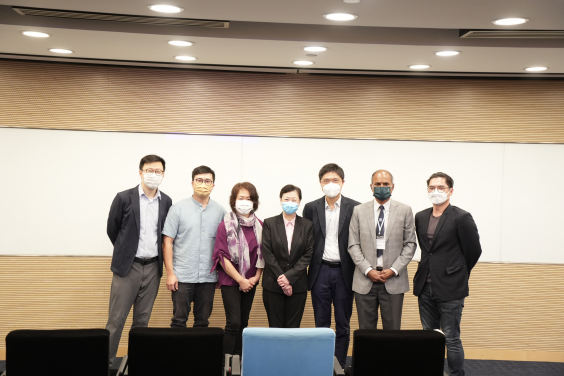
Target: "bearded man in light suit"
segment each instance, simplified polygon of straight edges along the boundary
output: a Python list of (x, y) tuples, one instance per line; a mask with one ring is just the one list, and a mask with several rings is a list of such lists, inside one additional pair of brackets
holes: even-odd
[(376, 329), (378, 320), (378, 308), (380, 307), (383, 330), (400, 330), (404, 295), (409, 289), (407, 266), (413, 257), (417, 246), (414, 219), (411, 207), (390, 198), (394, 188), (392, 173), (385, 170), (378, 170), (372, 174), (371, 190), (374, 196), (373, 200), (355, 207), (350, 222), (348, 251), (356, 267), (353, 279), (353, 285), (360, 329)]

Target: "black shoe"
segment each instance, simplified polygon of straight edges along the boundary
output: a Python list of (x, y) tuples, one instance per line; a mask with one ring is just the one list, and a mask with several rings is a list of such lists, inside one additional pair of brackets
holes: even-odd
[(344, 371), (345, 375), (350, 376), (354, 375), (353, 374), (352, 371), (352, 367), (350, 366), (342, 368), (344, 369)]

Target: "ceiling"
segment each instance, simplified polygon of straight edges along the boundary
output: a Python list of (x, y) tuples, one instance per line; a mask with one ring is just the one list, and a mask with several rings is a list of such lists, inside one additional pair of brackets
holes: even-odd
[[(564, 39), (459, 39), (459, 29), (495, 29), (564, 30), (564, 0), (471, 0), (362, 0), (356, 4), (348, 4), (340, 0), (209, 0), (202, 1), (174, 0), (96, 0), (34, 0), (12, 1), (0, 0), (0, 57), (67, 61), (136, 64), (190, 68), (264, 70), (295, 72), (299, 68), (301, 72), (337, 72), (371, 74), (494, 75), (564, 77)], [(168, 26), (45, 17), (23, 16), (14, 11), (10, 6), (22, 6), (73, 11), (230, 21), (229, 28), (221, 29), (187, 26)], [(181, 6), (185, 11), (172, 15), (153, 12), (147, 6), (155, 3)], [(531, 20), (524, 25), (508, 27), (495, 26), (490, 21), (509, 17), (522, 17)], [(329, 21), (321, 16), (334, 12), (348, 12), (358, 16), (356, 20), (345, 22)], [(309, 57), (302, 47), (313, 45), (324, 45), (328, 50)], [(51, 34), (51, 38), (32, 38), (20, 34), (24, 30), (41, 31)], [(189, 47), (173, 47), (165, 42), (173, 39), (189, 40), (196, 43)], [(441, 50), (457, 50), (462, 54), (452, 57), (437, 57), (433, 52)], [(49, 52), (49, 48), (65, 48), (75, 51), (70, 57)], [(524, 67), (548, 66), (547, 72), (534, 74), (525, 72)], [(194, 62), (184, 63), (174, 59), (178, 54), (198, 57)], [(431, 68), (416, 72), (407, 67), (412, 64), (429, 64)], [(313, 64), (303, 69), (292, 63), (296, 60), (311, 60)]]

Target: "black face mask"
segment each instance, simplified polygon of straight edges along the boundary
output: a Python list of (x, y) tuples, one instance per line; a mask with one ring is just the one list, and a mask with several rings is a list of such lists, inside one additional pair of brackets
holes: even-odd
[(391, 188), (389, 187), (373, 187), (374, 191), (373, 196), (379, 200), (383, 201), (388, 199), (391, 195)]

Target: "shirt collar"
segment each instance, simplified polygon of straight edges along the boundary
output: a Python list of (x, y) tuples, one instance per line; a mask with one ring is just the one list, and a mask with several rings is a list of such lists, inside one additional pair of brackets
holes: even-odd
[[(389, 212), (391, 204), (391, 199), (389, 199), (384, 205), (383, 203), (384, 209), (387, 212)], [(379, 210), (380, 204), (374, 199), (375, 210)]]
[(296, 216), (294, 216), (294, 218), (290, 221), (287, 220), (284, 216), (283, 214), (283, 218), (285, 227), (289, 224), (291, 224), (295, 227)]
[[(340, 209), (341, 203), (342, 195), (340, 195), (338, 200), (336, 201), (335, 206), (339, 207)], [(329, 205), (327, 201), (327, 197), (325, 197), (325, 209), (328, 209), (329, 207)]]
[[(139, 194), (140, 199), (143, 195), (144, 196), (148, 198), (145, 194), (145, 193), (142, 188), (142, 186), (143, 185), (139, 184), (138, 188)], [(157, 187), (157, 192), (154, 198), (158, 198), (160, 201), (161, 197), (160, 191)]]

